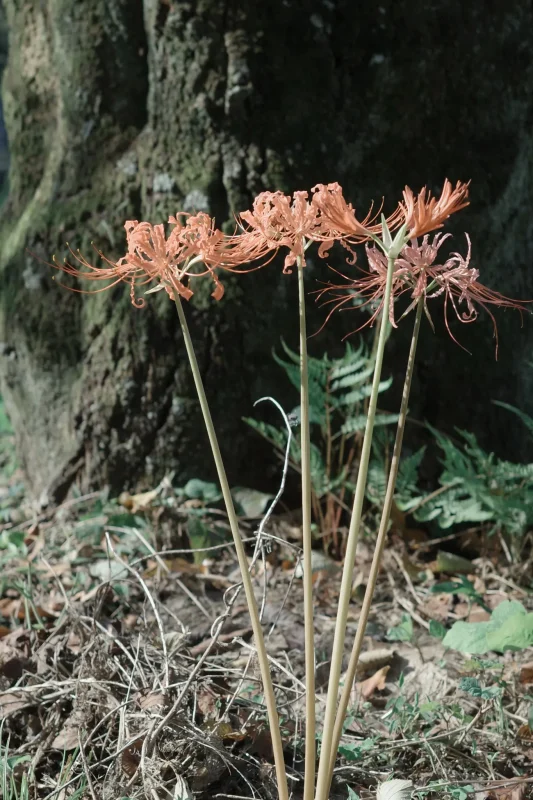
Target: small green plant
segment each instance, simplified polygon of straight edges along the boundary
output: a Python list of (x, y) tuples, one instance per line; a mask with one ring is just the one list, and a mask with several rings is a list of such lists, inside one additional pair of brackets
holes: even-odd
[[(357, 349), (347, 345), (344, 355), (335, 359), (325, 355), (320, 358), (308, 357), (309, 392), (311, 435), (311, 462), (312, 504), (315, 522), (318, 526), (326, 549), (332, 542), (335, 552), (340, 552), (339, 528), (343, 511), (352, 501), (355, 488), (354, 474), (360, 453), (361, 437), (367, 419), (365, 409), (371, 393), (374, 359), (366, 343), (362, 339)], [(287, 433), (283, 428), (247, 416), (244, 421), (271, 443), (280, 455), (286, 451)], [(282, 342), (286, 360), (274, 354), (274, 359), (297, 390), (300, 386), (299, 355)], [(300, 473), (302, 461), (299, 437), (293, 437), (290, 451), (290, 465)], [(378, 413), (374, 421), (377, 426), (391, 425), (398, 421), (398, 414)], [(289, 416), (296, 426), (300, 424), (301, 410), (297, 405)], [(377, 390), (380, 395), (391, 386), (392, 378), (380, 382)]]
[[(443, 469), (439, 478), (440, 489), (424, 497), (416, 487), (416, 475), (411, 474), (408, 482), (399, 485), (397, 500), (398, 506), (404, 511), (411, 512), (416, 520), (424, 522), (435, 521), (440, 528), (446, 529), (456, 524), (487, 523), (491, 532), (499, 531), (507, 535), (513, 554), (518, 555), (523, 537), (533, 524), (533, 464), (516, 464), (497, 458), (494, 453), (488, 453), (481, 448), (474, 434), (458, 429), (459, 441), (455, 441), (429, 426), (443, 455), (441, 461)], [(533, 431), (533, 420), (515, 408), (499, 403), (513, 412), (525, 423), (529, 431)], [(421, 460), (420, 454), (415, 454), (411, 465), (416, 473)]]
[(32, 758), (28, 755), (9, 755), (9, 735), (4, 743), (3, 735), (4, 721), (0, 725), (0, 796), (5, 800), (29, 800), (30, 796), (27, 767)]
[(517, 601), (504, 601), (495, 608), (490, 620), (486, 622), (470, 623), (459, 621), (455, 622), (444, 638), (443, 646), (465, 653), (476, 654), (483, 654), (491, 651), (502, 652), (509, 650), (520, 650), (533, 646), (533, 613), (528, 613), (522, 604)]
[(414, 632), (413, 627), (413, 620), (409, 614), (403, 614), (401, 621), (398, 625), (389, 629), (386, 637), (388, 641), (411, 642)]

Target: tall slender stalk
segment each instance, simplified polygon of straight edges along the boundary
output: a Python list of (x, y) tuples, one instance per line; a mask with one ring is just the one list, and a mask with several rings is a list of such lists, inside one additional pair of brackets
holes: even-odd
[(311, 487), (310, 438), (308, 368), (304, 280), (302, 262), (298, 259), (299, 315), (300, 345), (301, 421), (302, 510), (303, 566), (304, 613), (306, 696), (305, 772), (304, 785), (304, 800), (313, 800), (314, 792), (316, 751), (315, 718), (315, 664), (313, 610), (312, 555), (311, 516)]
[(244, 547), (241, 537), (232, 497), (199, 368), (188, 326), (179, 295), (175, 290), (174, 298), (200, 404), (216, 467), (235, 547), (253, 630), (263, 686), (273, 749), (278, 791), (280, 800), (288, 800), (288, 788), (279, 721), (266, 648)]
[(338, 605), (327, 698), (316, 791), (316, 800), (327, 800), (330, 782), (330, 764), (333, 741), (336, 707), (342, 665), (348, 610), (351, 597), (354, 566), (366, 486), (371, 447), (388, 326), (388, 318), (395, 258), (389, 256), (381, 326), (375, 356), (375, 365), (364, 438), (362, 448), (347, 544)]
[(418, 301), (402, 396), (399, 418), (382, 514), (371, 567), (360, 616), (335, 722), (332, 747), (330, 751), (329, 774), (328, 789), (330, 784), (345, 717), (351, 694), (374, 593), (387, 534), (399, 467), (409, 399), (422, 314), (425, 300), (422, 296)]

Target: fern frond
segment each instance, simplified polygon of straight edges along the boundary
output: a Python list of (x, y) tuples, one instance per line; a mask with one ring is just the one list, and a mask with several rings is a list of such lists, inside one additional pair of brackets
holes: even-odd
[[(351, 387), (360, 384), (367, 380), (372, 376), (374, 369), (374, 365), (372, 365), (360, 370), (361, 364), (351, 366), (350, 369), (346, 368), (344, 375), (333, 382), (331, 388), (333, 392), (339, 391), (341, 389)], [(362, 362), (362, 367), (367, 362), (366, 360)]]
[[(343, 424), (340, 431), (341, 434), (348, 435), (355, 433), (364, 429), (366, 425), (367, 415), (361, 414), (347, 419)], [(378, 414), (375, 419), (374, 426), (381, 426), (395, 424), (398, 422), (399, 416), (398, 414)]]
[(519, 418), (524, 424), (528, 429), (531, 434), (533, 434), (533, 418), (510, 404), (500, 401), (493, 401), (495, 405), (497, 405), (509, 411), (519, 417)]
[[(372, 392), (372, 388), (371, 384), (367, 384), (357, 389), (345, 394), (340, 398), (337, 401), (339, 405), (354, 405), (365, 398), (370, 396)], [(391, 378), (381, 381), (378, 388), (378, 392), (381, 393), (389, 388), (392, 383), (392, 376)]]

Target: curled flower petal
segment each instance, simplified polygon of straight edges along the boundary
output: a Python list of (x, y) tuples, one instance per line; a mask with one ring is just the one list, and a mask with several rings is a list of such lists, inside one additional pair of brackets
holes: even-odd
[(437, 229), (441, 228), (450, 215), (469, 205), (468, 195), (469, 189), (469, 183), (457, 182), (454, 189), (450, 181), (446, 178), (439, 198), (432, 197), (429, 191), (424, 186), (416, 197), (411, 189), (406, 185), (403, 194), (403, 202), (399, 203), (397, 213), (402, 222), (406, 224), (409, 239), (413, 239)]
[[(372, 216), (372, 208), (361, 222), (357, 219), (355, 210), (352, 205), (345, 200), (342, 188), (337, 182), (328, 184), (317, 184), (313, 189), (313, 203), (320, 211), (321, 228), (320, 232), (322, 237), (329, 241), (347, 239), (353, 244), (368, 241), (372, 236), (381, 232), (381, 222), (376, 223), (375, 219), (381, 214), (381, 208)], [(401, 212), (397, 209), (392, 216), (387, 219), (389, 227), (396, 227)]]
[[(164, 288), (172, 299), (175, 292), (188, 301), (194, 293), (187, 283), (190, 277), (210, 276), (215, 286), (212, 296), (217, 300), (221, 299), (224, 293), (223, 285), (216, 273), (216, 268), (225, 264), (224, 234), (215, 228), (214, 221), (206, 214), (192, 215), (180, 212), (168, 221), (174, 226), (167, 238), (163, 225), (133, 220), (126, 220), (127, 254), (115, 262), (110, 261), (100, 251), (96, 251), (108, 266), (99, 268), (87, 261), (79, 252), (70, 251), (74, 264), (67, 261), (60, 263), (54, 258), (52, 266), (79, 279), (94, 281), (107, 281), (108, 285), (94, 291), (103, 291), (122, 281), (129, 283), (132, 303), (141, 308), (145, 303), (144, 298), (137, 298), (135, 292), (137, 286), (143, 286), (158, 281), (154, 291)], [(79, 289), (73, 290), (89, 293)]]
[[(478, 316), (478, 307), (483, 308), (489, 315), (493, 324), (497, 350), (497, 328), (495, 319), (490, 307), (496, 306), (524, 311), (527, 307), (527, 301), (516, 301), (486, 287), (478, 281), (479, 271), (470, 265), (471, 257), (471, 238), (466, 234), (468, 247), (466, 257), (456, 252), (440, 263), (436, 261), (440, 248), (450, 235), (437, 233), (431, 241), (426, 233), (420, 245), (415, 238), (404, 247), (394, 264), (392, 283), (391, 302), (388, 312), (389, 320), (395, 327), (394, 304), (406, 292), (411, 298), (411, 302), (401, 318), (411, 311), (422, 297), (427, 315), (427, 301), (443, 295), (445, 324), (450, 336), (456, 341), (450, 329), (448, 311), (450, 305), (457, 319), (463, 323), (474, 322)], [(360, 299), (363, 306), (370, 304), (375, 308), (370, 319), (366, 324), (372, 324), (382, 309), (387, 277), (387, 258), (381, 250), (367, 245), (366, 250), (369, 267), (367, 271), (359, 270), (360, 275), (353, 279), (345, 277), (346, 283), (340, 286), (330, 284), (318, 292), (318, 297), (326, 297), (326, 303), (334, 306), (328, 315), (351, 302), (354, 295)]]

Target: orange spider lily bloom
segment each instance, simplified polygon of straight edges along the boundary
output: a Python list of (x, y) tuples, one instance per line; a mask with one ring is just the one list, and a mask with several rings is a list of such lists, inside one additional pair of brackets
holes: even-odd
[[(381, 224), (373, 224), (370, 212), (361, 223), (356, 217), (354, 209), (343, 197), (342, 189), (338, 183), (327, 184), (319, 184), (313, 187), (311, 201), (307, 192), (295, 192), (291, 197), (279, 192), (263, 192), (255, 199), (252, 210), (243, 212), (239, 215), (243, 233), (234, 239), (241, 239), (240, 252), (241, 263), (263, 257), (265, 249), (274, 252), (281, 248), (287, 248), (289, 252), (285, 259), (284, 272), (289, 273), (298, 259), (305, 266), (305, 246), (311, 241), (321, 243), (318, 251), (319, 257), (325, 257), (336, 239), (353, 254), (348, 244), (366, 241), (374, 234), (381, 232)], [(397, 209), (389, 220), (393, 224), (401, 215)]]
[[(347, 203), (343, 195), (342, 187), (337, 183), (325, 184), (317, 184), (313, 189), (313, 202), (321, 212), (321, 231), (324, 242), (320, 249), (322, 255), (327, 255), (326, 251), (336, 239), (346, 247), (346, 241), (355, 244), (368, 241), (372, 236), (381, 234), (383, 224), (375, 222), (376, 217), (381, 213), (381, 208), (372, 216), (372, 208), (363, 220), (359, 221), (356, 216), (355, 210), (351, 204)], [(386, 221), (390, 229), (397, 227), (400, 220), (401, 212), (398, 208)], [(351, 262), (355, 264), (355, 256)], [(348, 250), (353, 253), (348, 246)]]
[[(184, 212), (179, 212), (174, 216), (169, 217), (168, 222), (174, 226), (168, 238), (169, 249), (179, 254), (180, 262), (189, 265), (203, 263), (207, 269), (202, 272), (187, 272), (197, 277), (209, 274), (216, 285), (212, 295), (216, 300), (220, 300), (224, 293), (224, 288), (215, 271), (219, 267), (229, 268), (232, 263), (226, 244), (227, 237), (215, 227), (215, 221), (208, 214), (201, 212), (195, 215), (191, 215)], [(186, 223), (181, 222), (183, 216)]]
[[(136, 287), (150, 284), (154, 279), (161, 281), (169, 266), (169, 260), (165, 244), (165, 239), (162, 225), (153, 226), (148, 223), (140, 223), (136, 221), (127, 221), (124, 226), (126, 230), (128, 242), (128, 254), (114, 263), (99, 250), (95, 248), (98, 255), (109, 267), (97, 267), (85, 259), (79, 251), (73, 251), (69, 245), (69, 250), (73, 258), (83, 269), (67, 261), (60, 263), (54, 255), (52, 266), (63, 272), (76, 278), (91, 281), (111, 281), (107, 285), (95, 290), (86, 290), (69, 287), (71, 291), (83, 293), (96, 293), (110, 289), (122, 281), (129, 284), (132, 304), (139, 308), (145, 305), (144, 299), (136, 297)], [(181, 293), (185, 296), (188, 290), (182, 286)]]
[[(421, 244), (414, 240), (404, 247), (394, 264), (391, 298), (388, 316), (392, 326), (397, 327), (394, 317), (394, 302), (406, 292), (412, 300), (402, 317), (409, 313), (421, 298), (430, 321), (426, 301), (444, 295), (444, 315), (446, 327), (452, 339), (459, 344), (451, 332), (448, 317), (448, 312), (450, 304), (459, 322), (464, 323), (474, 322), (478, 316), (477, 306), (483, 308), (489, 315), (492, 321), (496, 340), (496, 354), (498, 342), (496, 321), (489, 306), (497, 306), (525, 311), (527, 301), (519, 301), (511, 299), (486, 287), (478, 281), (479, 271), (471, 266), (471, 243), (467, 233), (468, 250), (466, 257), (454, 252), (442, 263), (435, 263), (440, 247), (451, 234), (442, 235), (438, 232), (430, 243), (428, 234), (424, 236)], [(333, 296), (326, 304), (334, 304), (328, 315), (327, 320), (334, 311), (351, 302), (354, 296), (362, 300), (361, 306), (370, 305), (373, 310), (370, 318), (362, 327), (373, 323), (382, 310), (386, 284), (388, 260), (379, 248), (366, 246), (369, 270), (363, 272), (361, 277), (351, 280), (344, 276), (348, 283), (342, 287), (330, 285), (318, 292), (319, 297), (333, 291)]]
[(437, 229), (441, 228), (450, 215), (469, 205), (468, 195), (469, 189), (469, 184), (458, 181), (454, 189), (448, 179), (446, 179), (439, 199), (433, 198), (425, 186), (416, 197), (411, 189), (406, 186), (403, 193), (404, 203), (400, 202), (397, 212), (399, 221), (407, 225), (407, 238), (413, 239)]
[(252, 211), (240, 212), (239, 220), (244, 232), (234, 239), (241, 240), (241, 246), (236, 248), (241, 263), (254, 260), (268, 251), (275, 252), (281, 248), (286, 248), (290, 251), (285, 258), (283, 271), (289, 275), (298, 260), (305, 266), (305, 247), (307, 241), (322, 241), (320, 212), (316, 204), (308, 201), (308, 192), (298, 191), (291, 197), (279, 192), (262, 192), (255, 198)]
[[(140, 307), (145, 306), (145, 299), (136, 297), (136, 287), (148, 285), (155, 280), (158, 284), (151, 292), (164, 288), (172, 299), (175, 291), (187, 301), (194, 294), (186, 282), (188, 278), (209, 275), (215, 283), (214, 298), (218, 301), (223, 295), (223, 287), (215, 272), (215, 267), (223, 264), (221, 243), (225, 236), (215, 229), (213, 221), (204, 213), (195, 216), (179, 213), (169, 220), (175, 227), (167, 238), (162, 224), (155, 225), (130, 219), (125, 225), (128, 247), (128, 253), (116, 262), (112, 262), (98, 250), (96, 252), (109, 267), (97, 267), (90, 263), (79, 253), (69, 248), (71, 255), (81, 265), (82, 269), (68, 262), (60, 263), (54, 257), (52, 266), (79, 279), (94, 281), (111, 281), (107, 286), (92, 291), (98, 292), (111, 288), (121, 282), (130, 284), (130, 294), (133, 305)], [(198, 272), (197, 265), (202, 261), (207, 269)], [(180, 220), (182, 216), (186, 217), (185, 224)], [(85, 290), (72, 289), (81, 292)]]

